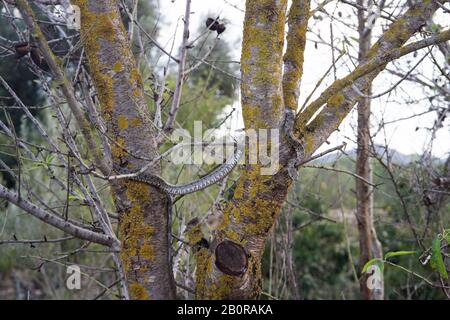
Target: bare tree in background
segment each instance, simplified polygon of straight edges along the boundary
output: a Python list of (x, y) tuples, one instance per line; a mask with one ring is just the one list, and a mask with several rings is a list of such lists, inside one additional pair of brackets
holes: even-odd
[[(358, 225), (360, 250), (359, 263), (360, 269), (373, 258), (382, 258), (382, 249), (375, 230), (373, 214), (373, 189), (371, 184), (372, 180), (372, 171), (370, 159), (370, 125), (371, 103), (370, 98), (363, 96), (357, 104), (358, 114), (357, 153), (356, 164), (356, 174), (363, 179), (356, 178), (356, 198), (357, 203), (356, 216)], [(384, 1), (382, 1), (377, 5), (371, 1), (357, 0), (358, 7), (358, 14), (359, 52), (358, 61), (363, 64), (371, 47), (371, 39), (372, 29), (379, 13), (383, 9)], [(379, 283), (377, 288), (370, 289), (367, 284), (369, 274), (362, 274), (360, 280), (360, 289), (362, 298), (370, 300), (383, 300), (384, 296), (384, 286), (383, 282)], [(370, 86), (362, 93), (370, 97)], [(363, 8), (372, 8), (367, 14)]]

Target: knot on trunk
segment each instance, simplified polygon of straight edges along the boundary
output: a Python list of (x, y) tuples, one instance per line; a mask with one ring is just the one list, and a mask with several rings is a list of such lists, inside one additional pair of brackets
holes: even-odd
[(240, 276), (244, 274), (247, 270), (248, 264), (248, 256), (246, 251), (244, 247), (232, 241), (229, 240), (225, 240), (218, 244), (215, 250), (215, 264), (218, 269), (222, 272), (227, 275), (234, 276)]

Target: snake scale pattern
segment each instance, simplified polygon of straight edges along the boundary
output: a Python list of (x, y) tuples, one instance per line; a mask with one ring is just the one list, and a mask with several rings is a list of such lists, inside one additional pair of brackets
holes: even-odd
[(162, 178), (156, 175), (152, 175), (147, 173), (142, 173), (133, 177), (129, 177), (129, 179), (145, 183), (153, 186), (172, 196), (190, 194), (204, 189), (224, 179), (236, 166), (239, 160), (242, 155), (242, 151), (238, 149), (227, 161), (216, 169), (200, 179), (199, 180), (182, 185), (174, 185), (167, 182)]

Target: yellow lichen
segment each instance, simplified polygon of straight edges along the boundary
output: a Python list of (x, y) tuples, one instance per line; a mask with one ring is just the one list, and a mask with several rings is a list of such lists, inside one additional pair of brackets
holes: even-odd
[(196, 275), (196, 297), (203, 297), (207, 289), (206, 280), (208, 270), (211, 269), (212, 271), (212, 257), (209, 252), (206, 248), (201, 248), (195, 255), (196, 262), (197, 266)]
[(133, 68), (130, 73), (130, 84), (140, 86), (138, 87), (142, 87), (142, 79), (138, 69), (137, 68)]
[(147, 291), (143, 285), (137, 283), (133, 283), (129, 285), (129, 288), (130, 298), (134, 300), (149, 300), (149, 296)]
[(154, 258), (155, 254), (153, 246), (148, 243), (145, 243), (141, 248), (139, 252), (141, 257), (147, 260), (150, 260)]
[(303, 71), (303, 67), (307, 28), (310, 10), (310, 0), (294, 0), (289, 13), (289, 24), (290, 28), (288, 32), (287, 39), (288, 45), (283, 59), (290, 68), (285, 72), (284, 77), (283, 84), (284, 102), (286, 107), (296, 110), (298, 104), (297, 97), (298, 99), (297, 92), (299, 89), (300, 81)]
[(142, 123), (142, 122), (141, 118), (137, 117), (133, 117), (130, 122), (131, 123), (131, 127), (137, 127), (141, 125)]
[(116, 143), (114, 143), (111, 145), (111, 149), (113, 156), (117, 159), (119, 159), (127, 155), (129, 155), (128, 154), (125, 149), (125, 142), (123, 138), (122, 137), (118, 137)]
[[(126, 130), (130, 125), (135, 127), (141, 124), (142, 120), (137, 118), (132, 107), (125, 113), (120, 108), (122, 101), (117, 98), (122, 96), (124, 91), (131, 99), (132, 95), (142, 97), (143, 93), (142, 81), (138, 72), (127, 34), (121, 19), (118, 6), (106, 4), (101, 9), (111, 8), (111, 12), (101, 12), (101, 10), (93, 10), (88, 0), (73, 0), (73, 4), (80, 8), (82, 17), (81, 36), (89, 65), (89, 72), (93, 79), (102, 110), (102, 115), (106, 122), (111, 125), (109, 133), (112, 139), (111, 147), (114, 163), (121, 163), (129, 160), (130, 155), (127, 151), (130, 143)], [(127, 193), (121, 196), (128, 198), (122, 204), (127, 207), (120, 213), (119, 236), (122, 246), (120, 255), (125, 270), (130, 277), (130, 282), (140, 279), (146, 284), (148, 276), (144, 274), (136, 279), (137, 273), (147, 273), (155, 256), (154, 237), (155, 231), (151, 224), (154, 221), (148, 221), (146, 212), (150, 206), (150, 188), (145, 184), (133, 181), (122, 182)], [(129, 284), (131, 299), (149, 299), (147, 287), (137, 283)], [(121, 81), (128, 78), (132, 83), (126, 82), (120, 86), (116, 85), (116, 81)], [(111, 54), (102, 54), (112, 46), (115, 51)], [(113, 194), (114, 200), (118, 199)]]
[[(147, 195), (149, 191), (147, 185), (139, 182), (131, 181), (127, 183), (127, 195), (130, 200), (132, 200), (132, 208), (123, 214), (122, 214), (120, 223), (119, 232), (121, 236), (122, 243), (121, 258), (124, 263), (124, 267), (128, 272), (132, 257), (139, 257), (140, 259), (151, 260), (154, 258), (154, 249), (150, 242), (152, 242), (151, 238), (154, 232), (154, 228), (144, 221), (144, 215), (140, 206), (136, 201), (142, 199), (142, 195)], [(146, 270), (141, 269), (141, 272)]]
[(328, 100), (328, 104), (331, 106), (337, 107), (341, 106), (341, 104), (345, 101), (345, 97), (342, 93), (338, 93), (334, 95)]
[(185, 233), (185, 235), (190, 245), (192, 246), (200, 242), (203, 237), (203, 232), (202, 232), (200, 223), (197, 224), (187, 229), (187, 230)]
[[(112, 74), (122, 71), (124, 67), (124, 62), (134, 61), (126, 39), (121, 39), (118, 35), (126, 33), (121, 22), (119, 12), (115, 10), (105, 13), (91, 12), (87, 0), (75, 0), (74, 3), (81, 9), (82, 19), (81, 18), (82, 26), (81, 30), (83, 42), (90, 68), (90, 73), (94, 80), (97, 92), (102, 108), (103, 114), (106, 120), (110, 120), (114, 105), (114, 94)], [(116, 49), (121, 53), (122, 61), (118, 61), (112, 65), (106, 65), (102, 64), (98, 55), (100, 48), (101, 40), (106, 40), (114, 45)]]
[[(281, 65), (284, 40), (285, 10), (287, 1), (283, 0), (276, 2), (269, 0), (260, 0), (258, 1), (248, 1), (246, 7), (246, 18), (244, 24), (244, 34), (241, 61), (241, 67), (243, 78), (247, 81), (243, 81), (241, 85), (243, 100), (243, 112), (245, 124), (247, 128), (255, 127), (264, 128), (268, 128), (279, 119), (282, 108), (281, 92), (279, 91), (282, 71)], [(264, 90), (273, 103), (268, 102), (262, 97), (253, 97), (255, 87), (259, 90)], [(255, 105), (259, 104), (258, 100), (267, 106)]]
[(123, 67), (123, 65), (121, 61), (117, 61), (113, 66), (112, 69), (117, 73), (121, 71)]
[(137, 88), (133, 89), (133, 96), (136, 97), (140, 97), (141, 93), (141, 89)]
[(119, 129), (127, 129), (128, 127), (128, 120), (126, 116), (120, 115), (117, 118), (117, 120)]

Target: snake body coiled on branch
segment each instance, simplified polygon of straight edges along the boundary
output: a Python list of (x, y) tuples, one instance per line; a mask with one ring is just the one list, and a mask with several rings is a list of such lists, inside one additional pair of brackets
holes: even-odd
[(243, 153), (241, 150), (237, 149), (235, 153), (223, 164), (197, 181), (192, 182), (182, 185), (174, 185), (167, 182), (162, 178), (156, 175), (145, 173), (141, 173), (135, 176), (128, 177), (129, 179), (145, 183), (155, 187), (170, 195), (183, 195), (193, 193), (204, 189), (220, 181), (226, 177), (236, 166)]
[(295, 136), (293, 131), (294, 129), (296, 113), (295, 113), (294, 109), (286, 108), (285, 111), (285, 116), (284, 121), (282, 127), (286, 135), (288, 142), (293, 148), (296, 154), (293, 158), (289, 160), (287, 166), (289, 175), (293, 181), (296, 181), (298, 176), (297, 167), (305, 155), (304, 147), (301, 141)]

